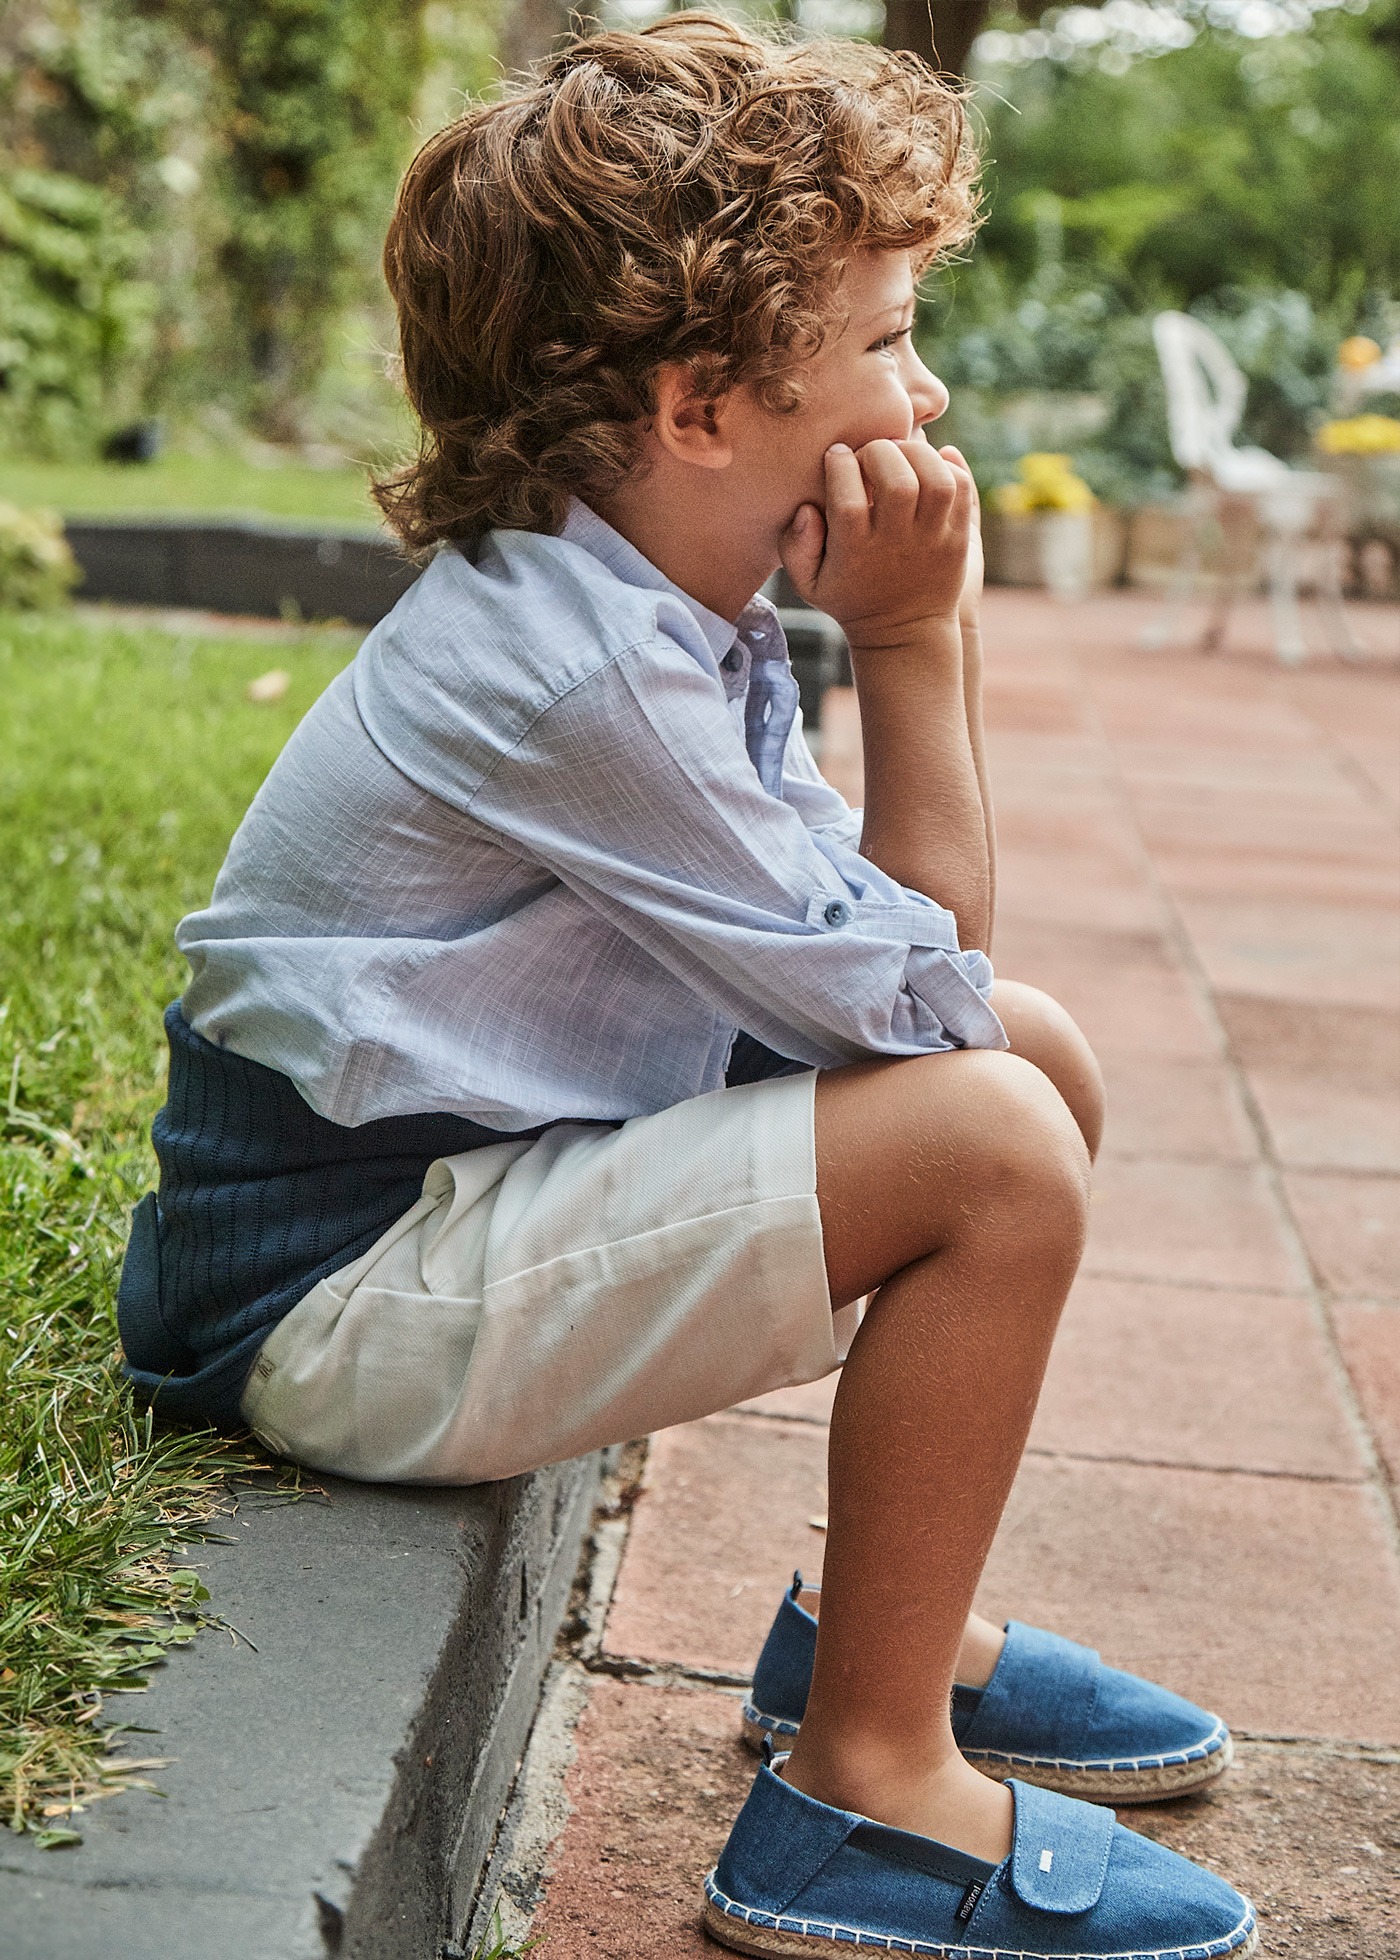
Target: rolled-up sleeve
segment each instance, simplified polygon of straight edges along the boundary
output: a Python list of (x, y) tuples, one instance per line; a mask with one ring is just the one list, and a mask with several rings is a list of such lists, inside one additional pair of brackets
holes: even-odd
[(545, 708), (468, 799), (470, 814), (538, 863), (722, 1014), (779, 1052), (814, 1066), (961, 1047), (1005, 1048), (1005, 1034), (989, 1003), (993, 972), (983, 953), (959, 949), (953, 916), (929, 898), (901, 887), (859, 854), (850, 833), (857, 817), (832, 790), (826, 802), (815, 790), (802, 811), (764, 791), (725, 704), (723, 689), (690, 652), (661, 635), (620, 653)]

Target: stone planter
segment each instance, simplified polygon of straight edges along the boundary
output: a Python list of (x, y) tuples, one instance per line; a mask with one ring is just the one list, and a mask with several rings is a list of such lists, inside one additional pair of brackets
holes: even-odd
[(1045, 511), (1018, 515), (989, 511), (983, 521), (988, 583), (1047, 589), (1058, 598), (1072, 600), (1099, 586), (1119, 582), (1124, 554), (1124, 523), (1119, 512), (1098, 505), (1086, 512)]

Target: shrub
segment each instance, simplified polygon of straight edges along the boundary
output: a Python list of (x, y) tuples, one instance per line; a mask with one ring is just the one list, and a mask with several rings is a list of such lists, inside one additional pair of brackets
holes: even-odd
[(80, 575), (56, 514), (43, 511), (27, 511), (0, 500), (0, 608), (44, 609), (63, 604)]

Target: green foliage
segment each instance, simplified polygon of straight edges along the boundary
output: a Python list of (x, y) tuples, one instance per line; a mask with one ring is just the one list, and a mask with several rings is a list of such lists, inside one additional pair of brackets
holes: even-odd
[(58, 518), (48, 511), (25, 510), (0, 499), (0, 607), (40, 610), (60, 605), (78, 579), (78, 571)]
[(948, 427), (988, 486), (1009, 480), (1025, 449), (1066, 449), (1099, 495), (1116, 501), (1161, 495), (1174, 488), (1164, 394), (1149, 324), (1161, 307), (1187, 307), (1220, 335), (1251, 382), (1241, 439), (1299, 458), (1328, 408), (1338, 342), (1352, 331), (1386, 341), (1400, 325), (1391, 296), (1400, 293), (1400, 229), (1394, 222), (1394, 185), (1400, 178), (1400, 81), (1394, 44), (1395, 0), (1379, 0), (1365, 15), (1325, 14), (1309, 32), (1252, 42), (1210, 29), (1188, 47), (1126, 66), (1037, 60), (1020, 69), (997, 67), (977, 98), (987, 122), (989, 218), (970, 265), (943, 273), (921, 315), (921, 334), (933, 363), (954, 392)]
[(254, 419), (269, 434), (286, 438), (298, 434), (298, 405), (326, 362), (330, 329), (376, 260), (399, 169), (412, 145), (410, 114), (427, 65), (422, 0), (167, 0), (212, 65), (221, 142), (221, 184), (226, 227), (218, 258), (227, 283), (235, 345), (252, 378)]
[[(114, 426), (159, 411), (199, 420), (211, 407), (280, 439), (316, 433), (328, 418), (335, 434), (394, 439), (380, 351), (392, 338), (379, 272), (379, 247), (399, 174), (422, 133), (459, 109), (462, 90), (490, 86), (498, 0), (10, 0), (0, 13), (0, 447), (56, 456), (90, 455)], [(355, 345), (344, 347), (345, 322), (354, 320)]]
[(127, 0), (11, 0), (0, 19), (0, 430), (0, 442), (42, 454), (72, 454), (91, 448), (112, 425), (155, 403), (176, 381), (195, 303), (188, 190), (198, 174), (186, 158), (201, 97), (199, 68), (156, 9)]
[(0, 615), (0, 694), (6, 702), (6, 742), (0, 752), (0, 847), (6, 866), (0, 949), (0, 1422), (0, 1816), (51, 1845), (73, 1841), (69, 1808), (155, 1765), (106, 1748), (95, 1719), (105, 1692), (135, 1686), (172, 1643), (189, 1637), (206, 1614), (196, 1574), (170, 1561), (180, 1541), (199, 1537), (227, 1501), (226, 1476), (247, 1473), (257, 1459), (206, 1432), (160, 1433), (134, 1414), (116, 1366), (115, 1287), (130, 1206), (152, 1178), (148, 1125), (160, 1096), (159, 1012), (182, 982), (170, 931), (177, 916), (205, 898), (233, 827), (291, 728), (346, 656), (346, 639), (312, 635), (277, 650), (295, 680), (285, 700), (260, 707), (246, 701), (246, 682), (267, 664), (268, 648), (257, 640), (195, 642), (30, 615)]
[(1400, 293), (1400, 228), (1395, 221), (1395, 186), (1400, 177), (1400, 75), (1389, 39), (1395, 0), (1379, 0), (1359, 18), (1340, 11), (1319, 16), (1310, 31), (1250, 41), (1212, 29), (1189, 47), (1135, 63), (1120, 75), (1043, 60), (993, 77), (1001, 101), (987, 89), (978, 96), (988, 127), (990, 214), (981, 249), (1024, 281), (1042, 256), (1036, 234), (1047, 192), (1057, 200), (1067, 263), (1109, 274), (1148, 300), (1181, 304), (1231, 286), (1295, 290), (1320, 307), (1371, 289)]
[(114, 368), (148, 312), (148, 289), (130, 279), (139, 254), (137, 237), (111, 194), (55, 172), (20, 168), (0, 185), (0, 441), (50, 454), (75, 447), (100, 417), (105, 390)]

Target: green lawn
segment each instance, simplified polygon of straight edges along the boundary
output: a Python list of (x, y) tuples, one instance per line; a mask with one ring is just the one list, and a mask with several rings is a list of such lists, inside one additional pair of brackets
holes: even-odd
[[(0, 1815), (56, 1844), (72, 1837), (68, 1802), (140, 1767), (133, 1752), (102, 1760), (90, 1724), (103, 1692), (128, 1684), (201, 1619), (195, 1577), (167, 1556), (219, 1508), (227, 1472), (251, 1459), (208, 1433), (156, 1435), (132, 1410), (115, 1367), (114, 1291), (130, 1205), (152, 1179), (147, 1127), (161, 1096), (161, 1012), (183, 978), (170, 935), (178, 916), (205, 899), (233, 828), (292, 727), (354, 649), (349, 635), (307, 632), (281, 641), (197, 638), (54, 618), (0, 614), (0, 688), (6, 731), (0, 774), (0, 1268)], [(289, 694), (270, 706), (247, 701), (247, 682), (275, 665), (293, 674)]]
[(378, 520), (366, 490), (366, 472), (352, 467), (322, 470), (291, 463), (263, 466), (229, 453), (195, 456), (172, 453), (148, 465), (34, 462), (0, 456), (0, 498), (22, 506), (54, 509), (65, 515), (143, 515), (174, 512), (266, 517), (312, 524), (319, 522), (372, 524)]

